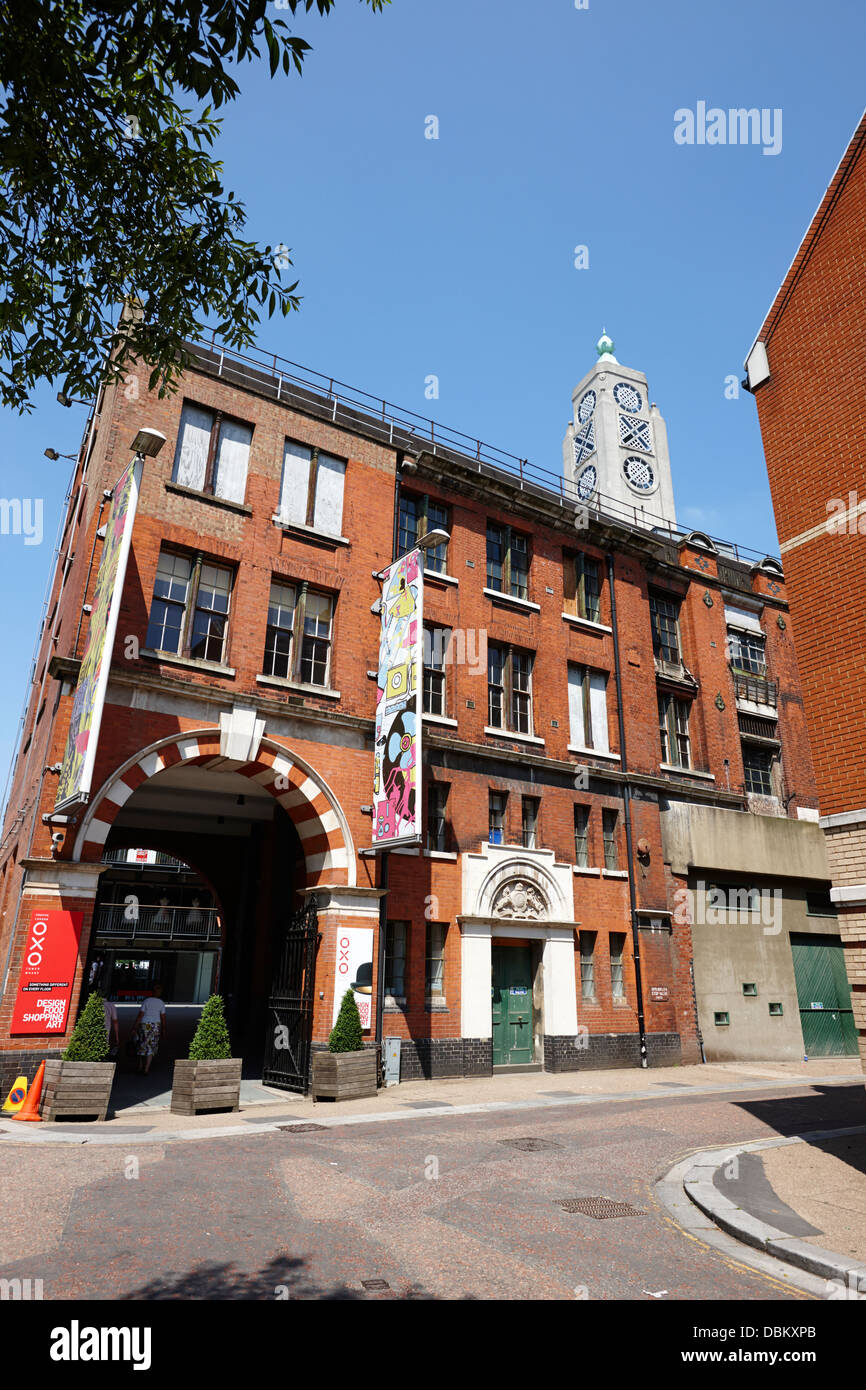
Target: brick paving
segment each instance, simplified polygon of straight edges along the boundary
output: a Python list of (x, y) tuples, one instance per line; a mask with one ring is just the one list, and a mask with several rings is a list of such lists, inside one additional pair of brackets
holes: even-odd
[[(235, 1139), (207, 1138), (113, 1145), (24, 1143), (8, 1133), (0, 1146), (0, 1195), (7, 1218), (0, 1241), (0, 1277), (42, 1278), (45, 1299), (411, 1299), (647, 1300), (664, 1289), (666, 1300), (793, 1299), (801, 1295), (688, 1239), (655, 1202), (653, 1183), (691, 1149), (864, 1122), (863, 1085), (809, 1086), (768, 1082), (766, 1089), (711, 1095), (677, 1094), (516, 1110), (505, 1108), (431, 1117), (406, 1111), (400, 1123), (332, 1124), (323, 1130), (293, 1134), (249, 1127)], [(629, 1203), (642, 1214), (603, 1221), (563, 1211), (557, 1202), (577, 1196), (604, 1196)], [(500, 1142), (527, 1137), (545, 1139), (551, 1147), (529, 1152)], [(388, 1289), (364, 1289), (368, 1280), (385, 1280)]]

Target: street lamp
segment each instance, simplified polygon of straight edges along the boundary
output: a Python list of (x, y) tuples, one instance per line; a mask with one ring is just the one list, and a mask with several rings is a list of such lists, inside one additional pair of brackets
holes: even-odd
[(450, 540), (450, 533), (440, 528), (428, 532), (422, 537), (403, 555), (396, 558), (380, 571), (373, 572), (373, 577), (380, 581), (383, 577), (386, 569), (391, 569), (415, 550), (426, 551)]
[(441, 543), (446, 542), (450, 540), (450, 533), (442, 529), (434, 529), (419, 540), (414, 548), (425, 550), (436, 546)]
[(62, 454), (52, 448), (46, 448), (44, 451), (44, 456), (52, 461), (56, 461), (62, 458), (64, 459), (75, 460), (79, 456), (76, 454)]
[(149, 427), (142, 427), (131, 442), (130, 449), (135, 452), (138, 458), (157, 456), (166, 442), (166, 436), (156, 429)]

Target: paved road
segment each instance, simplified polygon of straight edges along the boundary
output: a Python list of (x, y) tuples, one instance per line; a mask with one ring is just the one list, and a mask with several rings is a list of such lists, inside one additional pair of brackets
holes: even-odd
[[(18, 1145), (11, 1136), (0, 1141), (0, 1196), (6, 1218), (0, 1237), (0, 1277), (42, 1278), (45, 1299), (366, 1299), (370, 1298), (647, 1300), (663, 1291), (665, 1300), (791, 1299), (801, 1297), (768, 1278), (711, 1251), (676, 1228), (654, 1199), (653, 1183), (691, 1149), (865, 1122), (863, 1086), (812, 1088), (803, 1085), (724, 1095), (581, 1105), (533, 1111), (405, 1119), (300, 1133), (261, 1133), (234, 1139), (113, 1146)], [(640, 1214), (601, 1220), (561, 1209), (560, 1199), (601, 1195), (629, 1204)], [(387, 1288), (364, 1288), (364, 1281), (385, 1281)], [(529, 1151), (511, 1141), (535, 1140)]]

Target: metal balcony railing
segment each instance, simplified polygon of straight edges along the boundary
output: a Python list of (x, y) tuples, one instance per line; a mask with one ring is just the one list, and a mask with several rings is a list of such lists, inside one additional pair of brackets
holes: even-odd
[(218, 914), (214, 908), (161, 905), (144, 905), (133, 903), (100, 904), (96, 917), (96, 936), (119, 936), (129, 940), (145, 938), (150, 939), (219, 941), (221, 936)]
[(166, 868), (174, 870), (187, 870), (188, 866), (181, 861), (163, 852), (156, 852), (155, 860), (151, 862), (139, 862), (127, 858), (129, 852), (128, 848), (110, 848), (103, 851), (103, 863), (124, 865), (133, 868)]
[(766, 705), (776, 708), (778, 704), (778, 685), (775, 681), (758, 676), (741, 674), (733, 671), (733, 676), (736, 698)]
[(778, 721), (741, 712), (737, 715), (740, 733), (746, 736), (770, 740), (777, 740)]

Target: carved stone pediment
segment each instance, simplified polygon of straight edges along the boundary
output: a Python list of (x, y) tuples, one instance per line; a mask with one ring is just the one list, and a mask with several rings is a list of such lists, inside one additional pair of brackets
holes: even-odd
[(549, 913), (547, 901), (535, 886), (523, 879), (516, 878), (506, 882), (497, 890), (492, 906), (493, 916), (504, 919), (542, 920), (548, 917)]
[(574, 922), (574, 884), (572, 866), (567, 863), (557, 863), (553, 850), (541, 850), (483, 843), (477, 853), (467, 853), (462, 856), (462, 904), (464, 916), (492, 922), (538, 924), (533, 931), (546, 930), (548, 924)]

